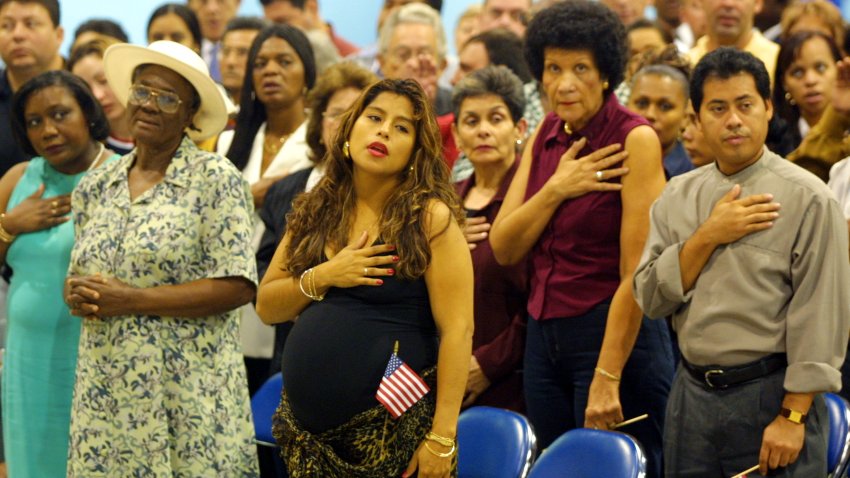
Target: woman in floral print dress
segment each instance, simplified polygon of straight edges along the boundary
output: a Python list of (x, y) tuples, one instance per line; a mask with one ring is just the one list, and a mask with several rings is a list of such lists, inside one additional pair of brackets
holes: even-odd
[(220, 132), (227, 119), (224, 101), (209, 77), (203, 61), (192, 50), (166, 40), (143, 47), (126, 44), (111, 46), (104, 59), (107, 78), (121, 101), (127, 103), (136, 150), (85, 178), (72, 198), (77, 241), (73, 251), (65, 298), (74, 315), (84, 317), (73, 402), (68, 477), (255, 477), (257, 473), (248, 393), (239, 340), (237, 307), (250, 301), (255, 291), (256, 273), (250, 241), (253, 228), (251, 196), (246, 182), (226, 158), (199, 150), (193, 141)]

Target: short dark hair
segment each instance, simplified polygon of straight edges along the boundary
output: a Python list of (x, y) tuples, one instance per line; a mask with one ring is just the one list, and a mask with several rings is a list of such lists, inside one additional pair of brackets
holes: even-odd
[(74, 39), (77, 39), (82, 33), (91, 32), (97, 33), (111, 37), (126, 43), (129, 39), (127, 34), (124, 30), (121, 25), (116, 22), (109, 19), (99, 18), (89, 19), (78, 26), (74, 32)]
[(295, 8), (301, 10), (305, 9), (306, 0), (260, 0), (261, 5), (267, 6), (278, 1), (284, 1), (289, 3)]
[(526, 32), (525, 56), (532, 73), (538, 81), (542, 79), (544, 64), (544, 50), (549, 47), (568, 50), (586, 50), (591, 52), (601, 77), (610, 83), (603, 93), (608, 94), (623, 81), (627, 55), (625, 30), (619, 18), (607, 7), (600, 3), (583, 0), (567, 0), (544, 9), (534, 16)]
[(455, 85), (452, 96), (452, 108), (455, 124), (458, 123), (463, 101), (470, 98), (488, 95), (494, 95), (502, 99), (509, 110), (512, 119), (515, 124), (522, 119), (526, 102), (522, 82), (509, 68), (499, 65), (491, 65), (465, 76)]
[(636, 30), (647, 29), (652, 29), (658, 31), (663, 41), (667, 44), (673, 43), (674, 39), (668, 30), (665, 29), (657, 22), (642, 18), (633, 22), (626, 27), (627, 38), (628, 40), (628, 33)]
[(271, 23), (263, 18), (257, 17), (239, 16), (231, 19), (226, 25), (222, 38), (228, 33), (232, 31), (246, 30), (257, 31), (261, 30)]
[(167, 3), (162, 5), (153, 11), (149, 19), (146, 29), (146, 35), (149, 36), (152, 23), (158, 18), (170, 14), (174, 14), (181, 18), (186, 25), (199, 48), (202, 46), (202, 36), (199, 21), (195, 13), (184, 4), (174, 3)]
[(74, 97), (84, 115), (91, 137), (98, 141), (103, 141), (108, 137), (110, 130), (108, 121), (99, 103), (86, 83), (78, 77), (64, 70), (52, 70), (41, 74), (26, 82), (13, 96), (11, 108), (13, 132), (18, 143), (27, 154), (34, 155), (41, 154), (35, 150), (27, 135), (25, 115), (26, 104), (32, 95), (48, 87), (57, 86), (67, 89)]
[(60, 26), (60, 8), (58, 0), (0, 0), (0, 10), (6, 5), (14, 2), (27, 4), (30, 3), (38, 4), (46, 9), (54, 27)]
[(490, 64), (495, 65), (503, 65), (507, 67), (524, 83), (530, 82), (533, 78), (523, 55), (523, 46), (522, 39), (513, 32), (503, 28), (498, 28), (477, 34), (468, 39), (464, 46), (477, 42), (481, 43), (487, 52)]
[(303, 32), (297, 28), (286, 24), (271, 24), (260, 31), (252, 43), (248, 56), (245, 74), (245, 78), (240, 95), (240, 110), (238, 114), (232, 143), (226, 155), (241, 171), (246, 165), (250, 155), (254, 139), (261, 125), (267, 118), (265, 107), (259, 100), (254, 90), (254, 84), (252, 80), (255, 60), (263, 44), (271, 37), (280, 38), (287, 42), (295, 51), (303, 65), (304, 75), (304, 84), (308, 90), (313, 88), (316, 80), (316, 62), (311, 44)]
[(693, 72), (690, 87), (690, 94), (695, 112), (699, 114), (704, 93), (703, 88), (706, 80), (712, 78), (727, 79), (740, 74), (747, 74), (752, 77), (759, 95), (766, 101), (770, 101), (770, 78), (763, 62), (751, 54), (731, 47), (721, 47), (705, 55), (698, 63)]

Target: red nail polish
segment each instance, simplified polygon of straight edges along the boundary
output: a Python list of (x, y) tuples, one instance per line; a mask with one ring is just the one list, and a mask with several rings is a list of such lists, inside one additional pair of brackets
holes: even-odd
[(379, 285), (383, 285), (383, 281), (379, 279), (377, 281), (378, 286)]
[(397, 256), (393, 256), (392, 260), (395, 262), (398, 262), (399, 261), (399, 257)]
[(388, 269), (388, 275), (390, 275), (391, 276), (395, 274), (395, 273), (394, 269)]
[(393, 245), (388, 245), (389, 250), (394, 250), (397, 248)]

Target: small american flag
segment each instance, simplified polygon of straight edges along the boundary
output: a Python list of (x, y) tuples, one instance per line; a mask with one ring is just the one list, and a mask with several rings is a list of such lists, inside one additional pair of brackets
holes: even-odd
[(395, 420), (431, 390), (420, 376), (404, 363), (397, 355), (397, 342), (396, 349), (392, 354), (376, 394), (376, 398), (390, 413)]

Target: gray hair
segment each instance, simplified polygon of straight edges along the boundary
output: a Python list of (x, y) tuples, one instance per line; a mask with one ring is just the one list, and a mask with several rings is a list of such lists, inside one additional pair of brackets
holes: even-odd
[(420, 24), (429, 25), (433, 27), (436, 36), (437, 50), (436, 54), (438, 60), (444, 60), (447, 50), (446, 37), (439, 12), (426, 4), (420, 3), (411, 3), (395, 9), (386, 19), (380, 32), (379, 45), (379, 52), (385, 55), (389, 49), (390, 40), (396, 28), (401, 24)]
[(456, 125), (460, 116), (460, 111), (463, 101), (470, 98), (488, 95), (494, 95), (502, 99), (510, 112), (513, 122), (517, 123), (522, 118), (526, 102), (522, 82), (510, 69), (502, 65), (492, 65), (476, 71), (465, 77), (455, 85), (452, 96), (452, 109)]
[(689, 89), (690, 87), (689, 80), (681, 70), (665, 64), (652, 64), (642, 68), (632, 76), (630, 84), (631, 83), (632, 88), (640, 77), (646, 75), (655, 75), (663, 77), (667, 77), (673, 80), (679, 84), (683, 93), (686, 103), (689, 99)]

